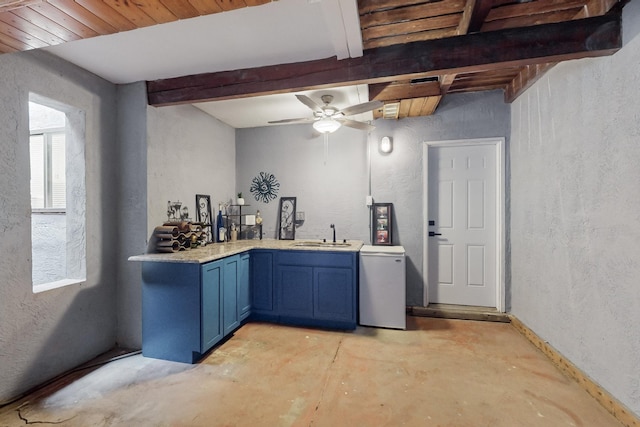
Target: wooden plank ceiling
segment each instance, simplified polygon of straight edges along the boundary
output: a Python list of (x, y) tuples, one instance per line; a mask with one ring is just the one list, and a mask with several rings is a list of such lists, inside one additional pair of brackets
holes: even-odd
[(164, 23), (264, 4), (273, 0), (92, 0), (0, 0), (0, 53), (21, 51), (55, 45), (66, 42), (141, 28)]
[[(418, 47), (431, 48), (430, 42), (438, 40), (452, 41), (435, 46), (441, 49), (452, 46), (451, 54), (452, 66), (438, 65), (439, 73), (435, 73), (425, 64), (423, 73), (398, 69), (395, 75), (376, 76), (373, 72), (359, 74), (363, 80), (357, 83), (370, 83), (370, 99), (383, 101), (387, 110), (374, 111), (374, 117), (401, 118), (433, 114), (446, 94), (501, 89), (505, 94), (505, 101), (510, 102), (559, 60), (611, 54), (618, 49), (605, 44), (602, 50), (593, 49), (582, 39), (585, 53), (581, 56), (568, 48), (568, 53), (554, 52), (544, 55), (537, 50), (535, 55), (517, 60), (506, 60), (514, 55), (502, 55), (502, 50), (527, 47), (527, 45), (510, 46), (508, 38), (518, 36), (521, 43), (528, 43), (521, 36), (539, 25), (567, 38), (562, 26), (571, 21), (590, 22), (587, 18), (605, 15), (614, 9), (619, 11), (628, 0), (357, 0), (364, 49), (364, 58), (338, 61), (329, 67), (355, 67), (361, 63), (373, 68), (375, 59), (403, 52), (393, 46), (413, 46), (405, 52), (414, 52)], [(32, 49), (184, 19), (268, 3), (273, 0), (0, 0), (0, 54)], [(303, 84), (298, 76), (291, 76), (290, 83), (268, 90), (259, 89), (256, 84), (244, 86), (241, 92), (228, 90), (225, 94), (217, 95), (211, 91), (199, 95), (200, 82), (195, 86), (189, 81), (179, 78), (168, 81), (149, 82), (150, 103), (154, 103), (152, 95), (160, 89), (169, 87), (173, 94), (183, 91), (170, 102), (160, 96), (154, 104), (173, 103), (254, 96), (261, 94), (352, 84), (354, 81), (338, 81), (318, 74), (318, 80)], [(459, 56), (474, 55), (462, 46), (467, 40), (478, 49), (488, 49), (477, 40), (496, 44), (496, 37), (472, 35), (492, 32), (507, 38), (494, 46), (495, 54), (481, 52), (488, 60), (465, 61)], [(208, 79), (212, 82), (229, 81), (226, 73), (210, 73), (199, 80)], [(328, 62), (296, 63), (299, 70), (314, 66), (327, 67)], [(269, 72), (269, 67), (254, 69), (256, 75)], [(581, 25), (568, 27), (580, 37)], [(554, 44), (556, 40), (548, 39), (544, 43)]]
[[(359, 0), (360, 21), (365, 52), (370, 49), (397, 44), (459, 36), (476, 33), (562, 22), (603, 15), (616, 5), (617, 0), (380, 0)], [(387, 108), (386, 118), (400, 118), (433, 114), (445, 94), (502, 89), (505, 93), (505, 101), (511, 102), (555, 63), (540, 63), (485, 71), (482, 67), (466, 72), (441, 75), (429, 82), (419, 80), (403, 80), (392, 82), (387, 89), (377, 88), (371, 98), (383, 100), (387, 104), (397, 103), (396, 108)], [(420, 93), (428, 85), (431, 92), (424, 96)], [(383, 110), (374, 112), (374, 118), (383, 117)], [(392, 94), (401, 92), (402, 96)]]

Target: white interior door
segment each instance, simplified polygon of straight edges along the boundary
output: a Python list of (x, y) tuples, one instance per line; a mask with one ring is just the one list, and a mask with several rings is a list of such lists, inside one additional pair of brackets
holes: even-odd
[(463, 305), (498, 307), (498, 218), (498, 201), (499, 157), (498, 146), (495, 142), (458, 145), (452, 144), (428, 146), (427, 203), (428, 220), (425, 232), (427, 251), (428, 302)]

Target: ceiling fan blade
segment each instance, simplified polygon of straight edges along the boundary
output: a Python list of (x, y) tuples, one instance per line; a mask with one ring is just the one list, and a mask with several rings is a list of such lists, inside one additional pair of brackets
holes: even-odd
[(341, 118), (339, 119), (335, 119), (342, 124), (342, 125), (361, 130), (370, 131), (374, 130), (375, 126), (366, 123), (348, 119)]
[(369, 102), (358, 104), (345, 108), (340, 111), (344, 116), (349, 116), (358, 114), (374, 110), (381, 107), (385, 104), (380, 101), (369, 101)]
[(295, 123), (309, 123), (315, 121), (315, 118), (292, 118), (288, 119), (285, 119), (272, 121), (268, 121), (269, 124), (274, 124)]
[(308, 107), (315, 112), (322, 113), (322, 109), (320, 105), (319, 105), (314, 101), (310, 98), (305, 95), (295, 95), (299, 101), (306, 105)]

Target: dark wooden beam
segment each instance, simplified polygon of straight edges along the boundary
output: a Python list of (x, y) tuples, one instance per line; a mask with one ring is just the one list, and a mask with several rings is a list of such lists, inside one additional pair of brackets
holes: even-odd
[(621, 26), (621, 13), (559, 23), (548, 24), (524, 28), (516, 28), (378, 48), (366, 51), (363, 57), (340, 60), (333, 58), (305, 62), (231, 71), (202, 74), (147, 82), (148, 99), (149, 105), (165, 105), (237, 98), (357, 84), (390, 82), (396, 80), (482, 70), (493, 70), (501, 68), (609, 55), (620, 49), (622, 45)]

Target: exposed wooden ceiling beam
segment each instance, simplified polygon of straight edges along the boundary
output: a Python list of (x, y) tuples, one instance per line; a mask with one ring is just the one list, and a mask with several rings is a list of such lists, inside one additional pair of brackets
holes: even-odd
[(466, 0), (449, 0), (429, 3), (423, 3), (415, 5), (406, 5), (393, 9), (383, 9), (361, 13), (360, 18), (360, 24), (363, 29), (375, 26), (384, 26), (391, 23), (405, 22), (420, 19), (461, 13)]
[(433, 81), (414, 83), (409, 81), (405, 82), (381, 83), (369, 85), (369, 98), (372, 100), (378, 100), (383, 102), (392, 101), (398, 101), (402, 99), (435, 96), (440, 96), (440, 85), (438, 81)]
[(589, 0), (585, 5), (581, 17), (586, 17), (593, 16), (602, 15), (608, 12), (619, 2), (623, 7), (629, 0)]
[(553, 67), (556, 63), (549, 63), (547, 64), (537, 64), (526, 66), (507, 86), (504, 93), (505, 102), (510, 103), (514, 101), (518, 96), (532, 85), (547, 71)]
[(339, 61), (334, 58), (298, 63), (196, 75), (147, 82), (148, 99), (149, 105), (165, 105), (291, 92), (318, 88), (370, 83), (379, 83), (412, 78), (481, 70), (488, 70), (588, 57), (604, 56), (614, 53), (622, 47), (621, 26), (621, 13), (607, 15), (561, 23), (548, 24), (524, 28), (516, 28), (378, 48), (366, 51), (363, 57), (346, 59)]
[[(557, 63), (547, 63), (545, 64), (534, 64), (525, 66), (519, 74), (506, 86), (504, 94), (505, 98), (505, 102), (509, 103), (513, 102), (516, 98), (537, 81), (549, 70)], [(580, 19), (595, 15), (602, 15), (609, 12), (618, 13), (613, 10), (616, 5), (621, 10), (629, 0), (589, 0), (573, 19)], [(566, 2), (568, 8), (571, 2)]]
[(492, 8), (493, 0), (467, 0), (466, 6), (463, 12), (462, 18), (458, 26), (458, 35), (466, 34), (480, 31), (484, 22)]
[(457, 76), (457, 74), (445, 74), (440, 77), (441, 94), (446, 94)]

